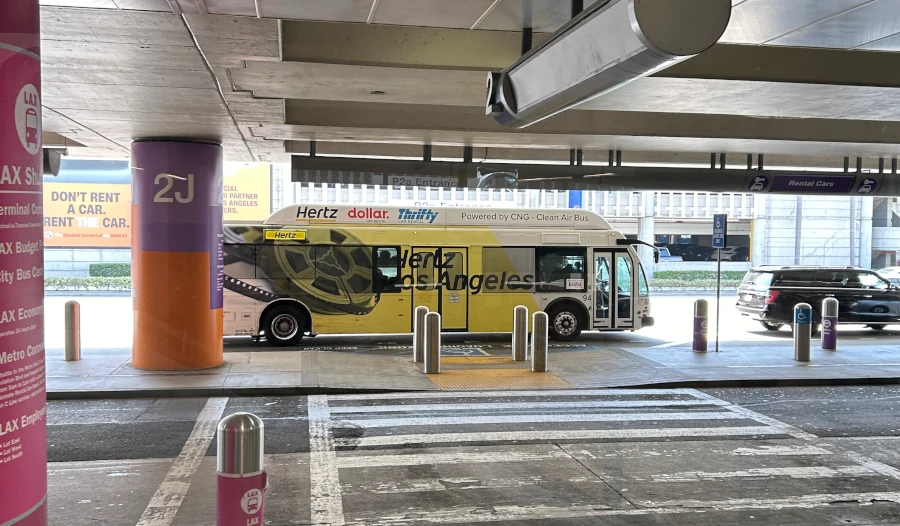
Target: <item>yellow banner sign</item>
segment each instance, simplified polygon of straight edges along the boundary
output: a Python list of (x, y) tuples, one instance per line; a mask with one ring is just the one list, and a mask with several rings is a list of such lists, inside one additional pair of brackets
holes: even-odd
[(271, 190), (270, 186), (271, 170), (269, 164), (258, 164), (226, 163), (224, 173), (224, 190), (223, 209), (225, 221), (234, 222), (245, 222), (262, 221), (271, 214)]
[(264, 231), (266, 240), (281, 240), (302, 241), (306, 240), (306, 230), (282, 230), (284, 229), (274, 230), (268, 229)]
[(44, 219), (45, 247), (84, 247), (121, 248), (130, 246), (131, 202), (131, 186), (126, 184), (64, 183), (44, 183)]

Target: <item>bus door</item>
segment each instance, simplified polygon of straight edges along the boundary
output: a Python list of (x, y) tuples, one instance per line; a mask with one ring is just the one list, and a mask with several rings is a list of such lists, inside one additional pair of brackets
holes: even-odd
[(593, 329), (629, 329), (634, 327), (634, 314), (635, 303), (633, 299), (635, 276), (633, 259), (627, 251), (610, 251), (594, 250), (593, 255), (594, 282), (595, 286), (594, 291), (595, 299)]
[(413, 295), (413, 308), (424, 305), (431, 312), (439, 312), (441, 317), (442, 330), (467, 330), (467, 303), (468, 299), (467, 274), (467, 250), (463, 248), (435, 248), (413, 247), (409, 264), (414, 278)]

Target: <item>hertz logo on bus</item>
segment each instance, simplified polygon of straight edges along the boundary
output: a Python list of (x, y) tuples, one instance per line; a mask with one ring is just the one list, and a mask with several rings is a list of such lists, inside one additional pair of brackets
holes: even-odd
[(431, 224), (437, 219), (439, 212), (428, 208), (421, 208), (416, 210), (405, 208), (400, 208), (398, 220), (401, 223), (426, 223)]

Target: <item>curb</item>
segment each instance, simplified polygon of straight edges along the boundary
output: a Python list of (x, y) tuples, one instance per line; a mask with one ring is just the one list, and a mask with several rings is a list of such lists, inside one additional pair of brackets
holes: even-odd
[[(247, 388), (198, 388), (124, 390), (88, 391), (57, 391), (47, 392), (47, 401), (168, 398), (218, 397), (300, 396), (334, 394), (380, 394), (400, 392), (418, 393), (439, 392), (447, 392), (439, 389), (424, 390), (420, 389), (383, 389), (340, 387), (249, 387)], [(699, 389), (718, 388), (806, 387), (815, 386), (892, 385), (900, 385), (900, 377), (875, 377), (871, 378), (821, 378), (765, 379), (706, 380), (690, 380), (635, 384), (625, 384), (610, 386), (588, 386), (571, 388), (574, 394), (582, 390), (607, 389), (634, 389), (689, 388)], [(459, 390), (462, 397), (469, 391)]]

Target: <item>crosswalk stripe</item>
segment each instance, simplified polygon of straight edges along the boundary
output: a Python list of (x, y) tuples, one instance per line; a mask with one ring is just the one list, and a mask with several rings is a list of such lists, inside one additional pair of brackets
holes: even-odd
[(559, 507), (538, 505), (532, 506), (504, 506), (447, 508), (432, 510), (421, 510), (407, 509), (399, 514), (380, 517), (360, 518), (347, 524), (373, 526), (396, 526), (413, 523), (459, 524), (491, 522), (514, 522), (530, 520), (558, 520), (562, 519), (598, 517), (666, 515), (696, 513), (708, 514), (712, 511), (768, 510), (808, 509), (831, 506), (835, 502), (856, 502), (868, 504), (874, 501), (900, 502), (900, 492), (873, 492), (869, 493), (847, 493), (794, 496), (781, 499), (733, 499), (717, 501), (697, 501), (635, 502), (640, 508), (613, 509), (604, 504)]
[(725, 406), (731, 405), (724, 401), (694, 400), (610, 400), (606, 401), (576, 401), (519, 403), (515, 402), (501, 403), (437, 404), (402, 404), (370, 406), (343, 406), (331, 407), (331, 414), (362, 413), (420, 412), (439, 411), (458, 411), (477, 410), (481, 411), (496, 410), (519, 410), (523, 411), (553, 409), (631, 408)]
[[(814, 434), (808, 433), (776, 419), (772, 418), (738, 405), (731, 404), (726, 407), (730, 410), (747, 418), (765, 424), (778, 427), (784, 430), (784, 433), (796, 438), (807, 439), (813, 439), (817, 438)], [(695, 390), (690, 390), (697, 398), (709, 400), (719, 400), (711, 395)]]
[(575, 413), (524, 414), (502, 415), (472, 415), (445, 417), (428, 416), (424, 417), (412, 417), (340, 420), (335, 427), (390, 428), (408, 426), (444, 426), (490, 424), (542, 423), (601, 422), (656, 421), (724, 420), (739, 420), (744, 418), (730, 411), (708, 412), (696, 412), (646, 413)]
[(330, 415), (326, 395), (310, 395), (307, 402), (308, 406), (310, 453), (309, 463), (310, 479), (310, 499), (311, 519), (314, 524), (327, 524), (333, 526), (340, 526), (344, 524), (342, 497), (333, 438), (330, 426)]
[(652, 474), (652, 482), (681, 483), (712, 481), (740, 478), (778, 477), (787, 477), (801, 479), (826, 478), (832, 478), (840, 476), (875, 476), (880, 474), (867, 467), (859, 465), (831, 467), (819, 466), (768, 468), (756, 468), (727, 472), (707, 472), (699, 471), (668, 474)]
[(328, 395), (330, 401), (386, 400), (396, 399), (419, 400), (442, 398), (470, 398), (549, 397), (607, 396), (666, 395), (690, 395), (696, 398), (699, 391), (692, 389), (621, 389), (589, 389), (514, 391), (474, 391), (470, 392), (442, 391), (406, 392), (395, 393)]
[(523, 431), (451, 433), (394, 435), (336, 439), (335, 444), (340, 447), (365, 447), (398, 446), (412, 444), (429, 444), (473, 442), (534, 441), (560, 441), (594, 439), (610, 439), (621, 440), (651, 438), (752, 436), (759, 435), (783, 435), (787, 434), (782, 427), (768, 426), (745, 426), (739, 427), (670, 428), (616, 429), (611, 430)]
[(341, 456), (337, 458), (337, 464), (340, 469), (429, 465), (493, 463), (508, 463), (563, 459), (571, 459), (570, 455), (560, 449), (554, 449), (549, 451), (537, 452), (506, 451), (500, 452), (493, 451), (485, 452), (470, 452), (419, 454), (375, 455), (365, 456)]

